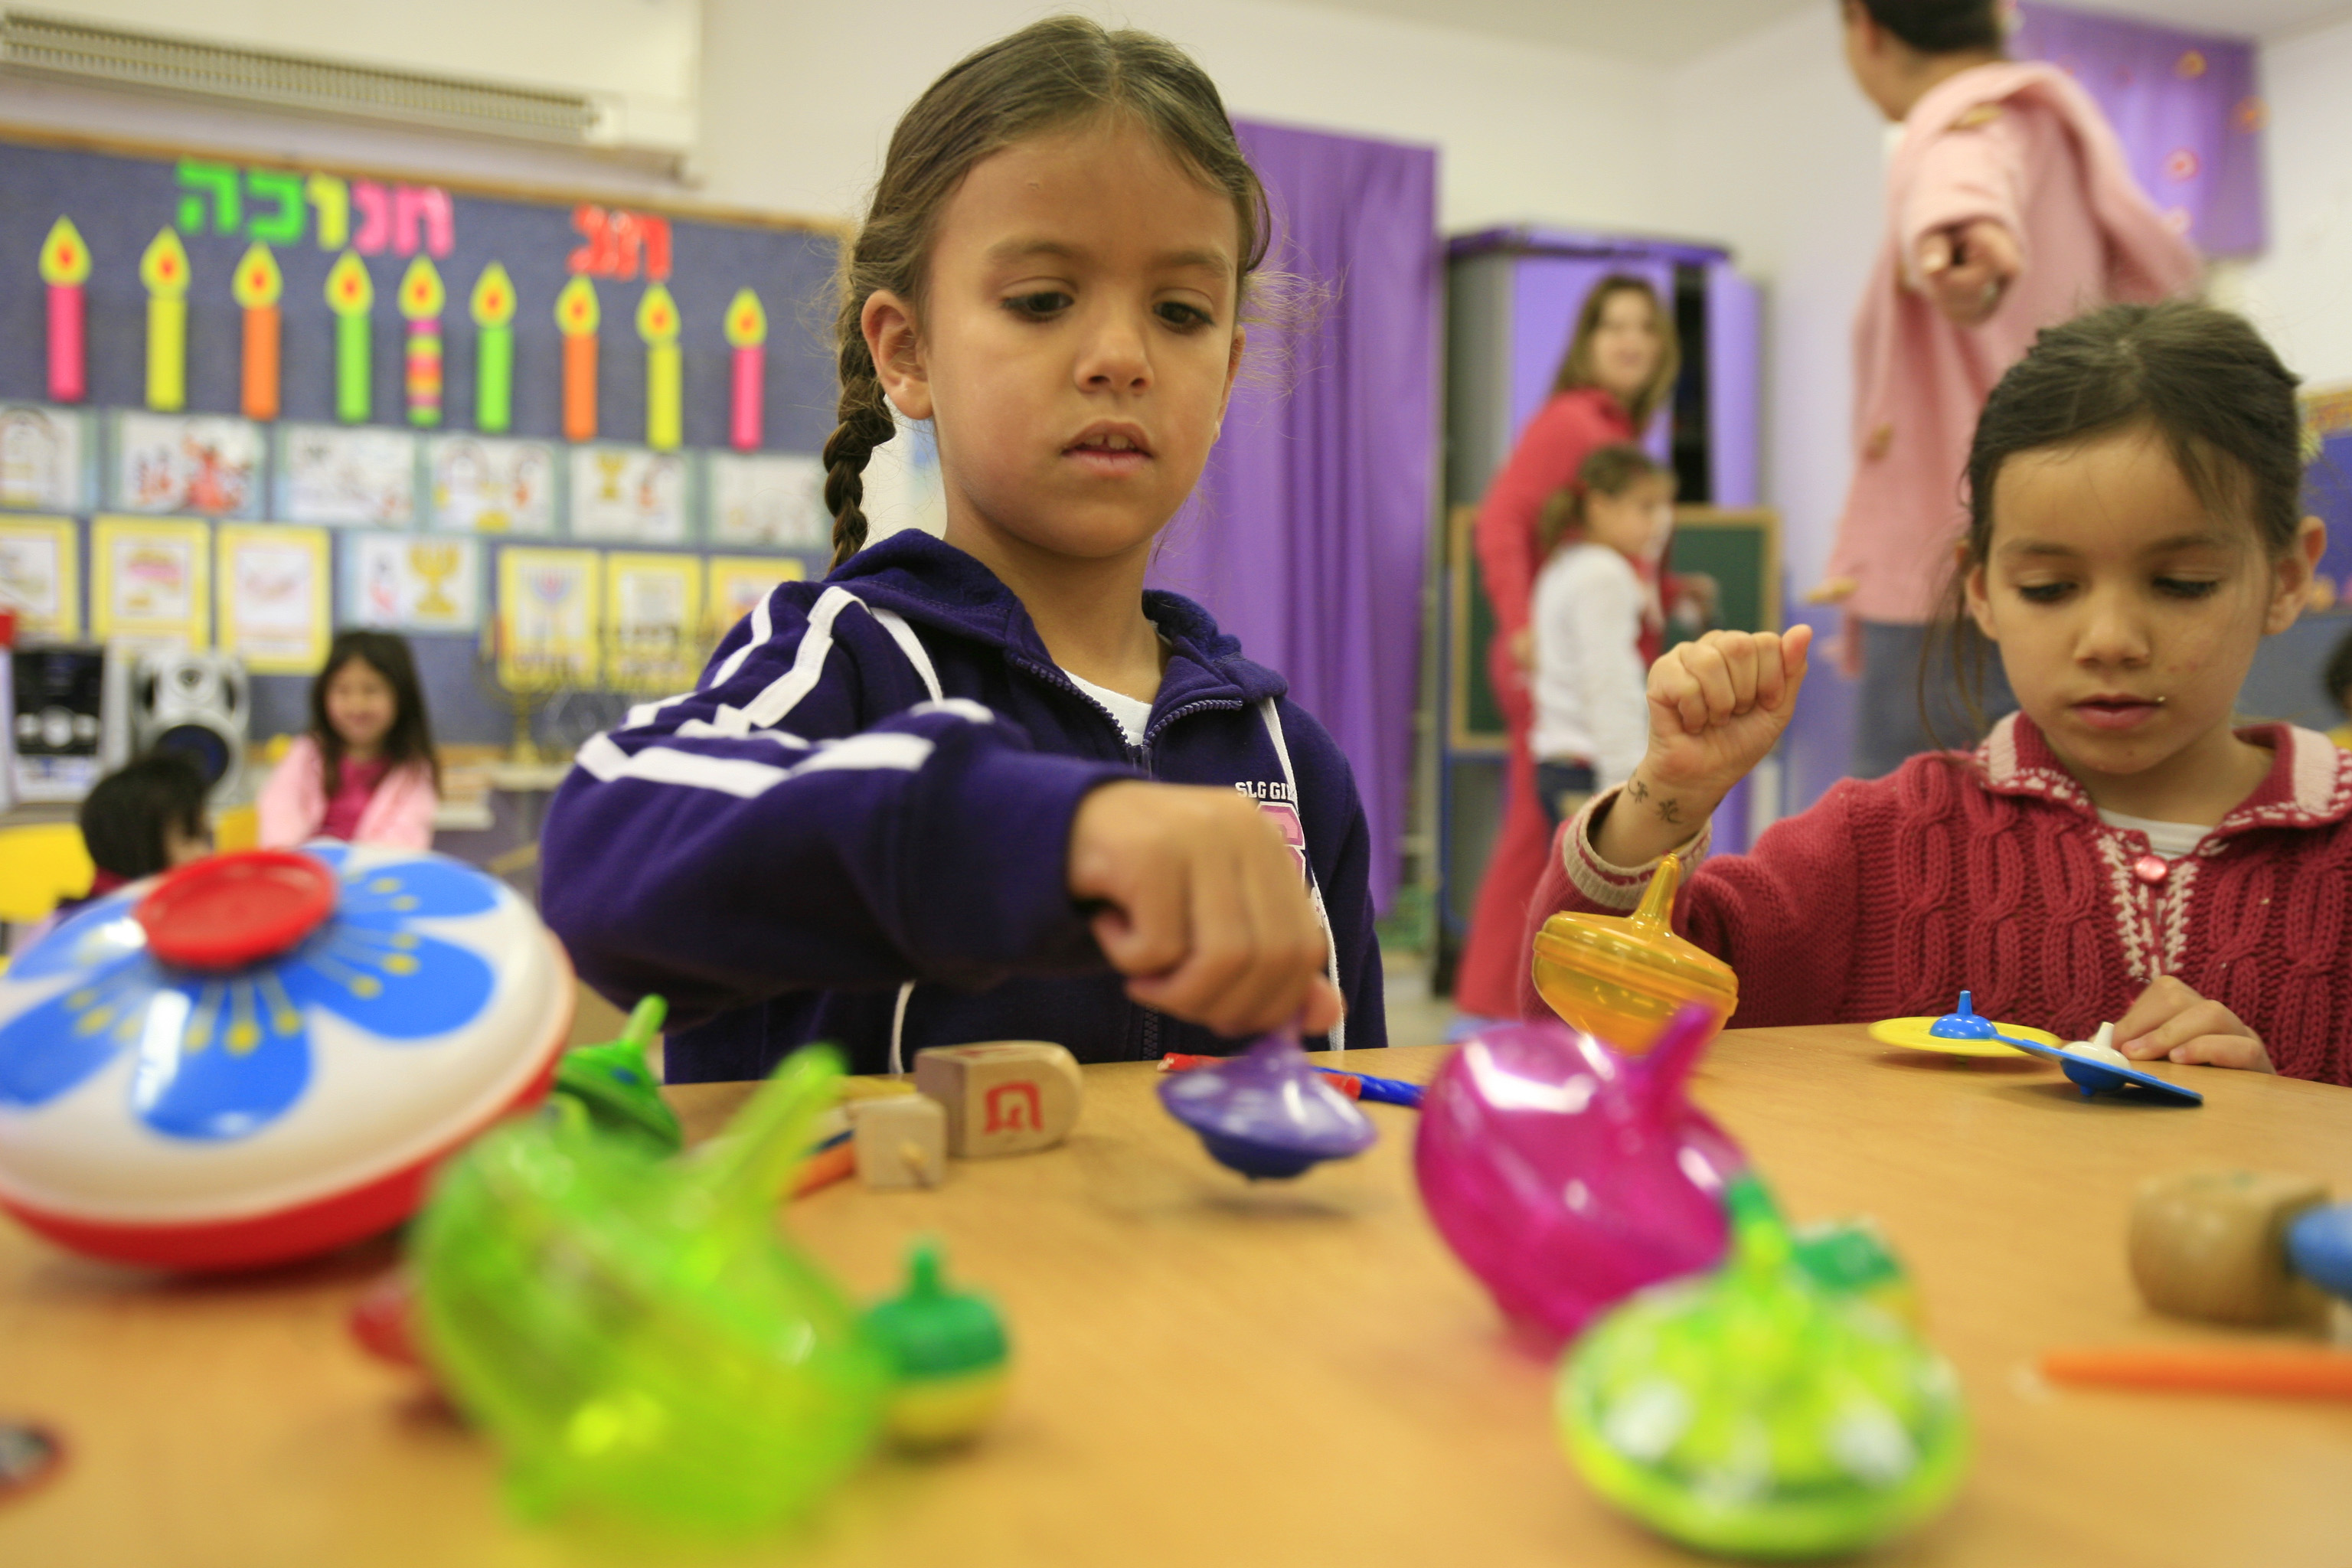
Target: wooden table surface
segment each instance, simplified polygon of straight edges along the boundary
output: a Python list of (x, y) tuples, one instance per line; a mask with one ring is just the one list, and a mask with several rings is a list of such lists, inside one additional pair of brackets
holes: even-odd
[[(876, 1458), (802, 1535), (679, 1561), (895, 1564), (1607, 1564), (1694, 1561), (1599, 1505), (1560, 1459), (1548, 1410), (1552, 1371), (1507, 1343), (1489, 1305), (1429, 1227), (1409, 1178), (1413, 1112), (1371, 1107), (1385, 1136), (1367, 1157), (1287, 1184), (1250, 1186), (1213, 1165), (1154, 1101), (1151, 1067), (1087, 1068), (1086, 1112), (1066, 1147), (1025, 1159), (958, 1164), (939, 1191), (874, 1194), (845, 1184), (795, 1205), (789, 1228), (860, 1296), (891, 1287), (904, 1244), (922, 1231), (944, 1237), (953, 1270), (998, 1297), (1016, 1338), (1015, 1385), (1004, 1415), (975, 1447), (939, 1461)], [(1916, 1270), (1935, 1340), (1959, 1367), (1978, 1433), (1975, 1466), (1948, 1512), (1870, 1560), (1887, 1563), (2284, 1565), (2351, 1561), (2352, 1410), (2341, 1405), (2046, 1388), (2027, 1369), (2044, 1347), (2216, 1333), (2151, 1318), (2137, 1303), (2123, 1265), (2124, 1222), (2132, 1188), (2147, 1174), (2220, 1163), (2310, 1173), (2352, 1192), (2352, 1091), (2216, 1070), (2181, 1068), (2209, 1097), (2201, 1110), (2084, 1102), (2042, 1063), (1978, 1065), (1877, 1047), (1856, 1028), (1743, 1032), (1723, 1037), (1700, 1069), (1696, 1095), (1746, 1146), (1796, 1216), (1874, 1213)], [(72, 1260), (0, 1222), (0, 1413), (56, 1423), (73, 1447), (70, 1467), (47, 1489), (0, 1507), (0, 1563), (37, 1564), (530, 1564), (678, 1560), (676, 1551), (509, 1523), (499, 1506), (491, 1451), (351, 1347), (343, 1314), (390, 1245), (258, 1278), (166, 1282)], [(747, 1089), (727, 1084), (672, 1091), (698, 1136), (720, 1123)], [(1438, 1048), (1352, 1055), (1363, 1069), (1426, 1079)]]

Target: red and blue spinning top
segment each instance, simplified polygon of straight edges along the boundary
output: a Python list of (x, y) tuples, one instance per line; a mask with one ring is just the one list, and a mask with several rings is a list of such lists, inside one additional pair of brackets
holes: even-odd
[(412, 851), (321, 843), (303, 851), (251, 851), (207, 858), (91, 903), (23, 953), (0, 980), (0, 1207), (65, 1247), (116, 1261), (187, 1269), (249, 1268), (322, 1252), (395, 1225), (414, 1211), (436, 1162), (502, 1115), (543, 1095), (569, 1026), (573, 994), (569, 963), (530, 908), (500, 882), (449, 858)]

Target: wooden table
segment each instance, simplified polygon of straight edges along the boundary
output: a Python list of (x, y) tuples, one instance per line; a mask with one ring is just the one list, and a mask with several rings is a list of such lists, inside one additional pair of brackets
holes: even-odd
[[(860, 1294), (888, 1289), (911, 1236), (942, 1235), (953, 1269), (999, 1297), (1017, 1338), (1016, 1385), (1003, 1420), (970, 1452), (929, 1463), (881, 1457), (846, 1488), (807, 1536), (694, 1561), (924, 1564), (1600, 1564), (1693, 1561), (1597, 1504), (1559, 1457), (1548, 1409), (1551, 1372), (1505, 1343), (1487, 1302), (1433, 1236), (1409, 1180), (1412, 1112), (1374, 1107), (1386, 1136), (1369, 1156), (1287, 1184), (1250, 1187), (1213, 1166), (1154, 1103), (1150, 1066), (1088, 1068), (1086, 1114), (1065, 1149), (1020, 1160), (960, 1164), (938, 1192), (880, 1194), (839, 1185), (794, 1207), (790, 1228)], [(1935, 1339), (1959, 1366), (1977, 1426), (1979, 1458), (1951, 1510), (1874, 1562), (1993, 1564), (2342, 1564), (2351, 1553), (2352, 1412), (2341, 1406), (2046, 1388), (2026, 1369), (2045, 1346), (2199, 1335), (2143, 1311), (2123, 1267), (2124, 1215), (2144, 1175), (2218, 1163), (2312, 1173), (2352, 1192), (2352, 1091), (2215, 1070), (2184, 1069), (2210, 1097), (2202, 1110), (2085, 1102), (2042, 1063), (1981, 1065), (1887, 1050), (1840, 1027), (1727, 1035), (1698, 1075), (1697, 1096), (1743, 1142), (1798, 1216), (1874, 1212), (1916, 1270)], [(348, 1344), (342, 1314), (389, 1247), (259, 1279), (163, 1283), (79, 1262), (0, 1226), (0, 1410), (57, 1422), (75, 1447), (70, 1468), (47, 1489), (0, 1509), (0, 1562), (32, 1564), (520, 1564), (667, 1560), (572, 1531), (520, 1529), (500, 1513), (490, 1452)], [(742, 1085), (673, 1091), (697, 1134), (723, 1121)], [(1349, 1058), (1366, 1069), (1425, 1079), (1441, 1053), (1422, 1047)]]

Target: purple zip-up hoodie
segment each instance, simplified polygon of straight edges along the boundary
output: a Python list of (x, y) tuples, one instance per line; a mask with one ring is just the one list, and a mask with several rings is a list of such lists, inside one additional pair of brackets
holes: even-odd
[(926, 1047), (1008, 1038), (1053, 1039), (1089, 1062), (1224, 1051), (1232, 1042), (1129, 1001), (1066, 888), (1071, 819), (1089, 789), (1122, 777), (1235, 788), (1255, 799), (1302, 851), (1331, 934), (1349, 1047), (1385, 1045), (1381, 978), (1368, 886), (1369, 833), (1347, 761), (1318, 721), (1286, 700), (1283, 678), (1246, 659), (1202, 607), (1172, 593), (1147, 592), (1143, 607), (1172, 650), (1140, 748), (1053, 662), (1021, 602), (980, 562), (934, 538), (908, 530), (864, 551), (819, 584), (784, 583), (725, 637), (696, 692), (633, 710), (625, 727), (590, 741), (552, 803), (542, 839), (542, 910), (588, 983), (623, 1006), (656, 991), (672, 1005), (666, 1072), (672, 1082), (758, 1078), (803, 1042), (836, 1041), (859, 1072), (879, 1072)]

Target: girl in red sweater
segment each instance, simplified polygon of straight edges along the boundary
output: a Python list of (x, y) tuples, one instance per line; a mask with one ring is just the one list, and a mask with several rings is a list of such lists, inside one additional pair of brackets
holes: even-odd
[[(1739, 973), (1738, 1026), (1850, 1022), (1947, 1011), (1964, 986), (1982, 1011), (2086, 1039), (2102, 1020), (2116, 1020), (2116, 1045), (2132, 1058), (2236, 1067), (2352, 1085), (2352, 758), (2315, 733), (2279, 723), (2236, 726), (2231, 709), (2261, 640), (2295, 621), (2326, 541), (2321, 523), (2300, 516), (2300, 430), (2292, 376), (2244, 321), (2204, 306), (2114, 306), (2048, 331), (1998, 385), (1980, 417), (1969, 462), (1969, 521), (1953, 593), (1964, 669), (1994, 648), (2021, 706), (1973, 753), (1924, 753), (1885, 779), (1842, 782), (1808, 812), (1769, 829), (1749, 855), (1700, 864), (1678, 900), (1676, 926)], [(1703, 856), (1708, 814), (1780, 736), (1803, 680), (1810, 629), (1781, 636), (1716, 633), (1670, 652), (1651, 668), (1649, 749), (1632, 778), (1565, 825), (1534, 909), (1629, 910), (1661, 855)]]

